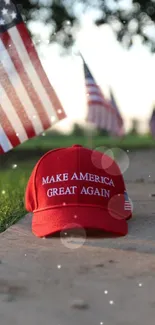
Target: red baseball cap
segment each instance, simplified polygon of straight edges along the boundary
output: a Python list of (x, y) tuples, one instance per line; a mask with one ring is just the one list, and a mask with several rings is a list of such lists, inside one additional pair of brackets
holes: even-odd
[(127, 221), (132, 215), (132, 209), (127, 194), (123, 177), (119, 168), (115, 161), (110, 157), (96, 150), (91, 150), (78, 145), (73, 145), (72, 147), (53, 150), (46, 153), (38, 162), (33, 170), (27, 185), (25, 196), (25, 201), (26, 211), (33, 212), (32, 227), (32, 232), (39, 237), (44, 237), (62, 231), (66, 227), (71, 228), (76, 219), (76, 223), (85, 229), (97, 229), (102, 230), (119, 235), (126, 235), (128, 231)]

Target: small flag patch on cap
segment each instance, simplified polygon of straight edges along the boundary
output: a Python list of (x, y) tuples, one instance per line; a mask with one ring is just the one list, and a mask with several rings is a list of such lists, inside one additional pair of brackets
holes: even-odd
[(127, 211), (131, 211), (132, 209), (131, 201), (128, 196), (127, 192), (125, 190), (124, 195), (125, 201), (124, 206), (124, 210)]

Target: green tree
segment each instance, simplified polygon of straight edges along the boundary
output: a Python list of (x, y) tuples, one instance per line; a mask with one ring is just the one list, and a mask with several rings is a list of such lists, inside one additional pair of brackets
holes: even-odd
[(99, 136), (104, 136), (102, 137), (106, 136), (105, 137), (109, 136), (109, 132), (106, 130), (102, 129), (98, 129), (97, 132), (98, 137)]
[(129, 130), (129, 135), (138, 135), (139, 133), (139, 121), (137, 119), (133, 119), (132, 121), (132, 125), (130, 131)]
[(75, 123), (73, 127), (72, 135), (77, 136), (84, 136), (85, 134), (85, 132), (83, 128), (77, 123)]
[(113, 29), (118, 40), (126, 46), (131, 46), (135, 36), (139, 35), (143, 43), (149, 46), (151, 51), (155, 52), (155, 38), (151, 38), (149, 31), (151, 27), (155, 29), (155, 0), (133, 0), (131, 5), (127, 7), (126, 1), (114, 0), (109, 1), (107, 0), (29, 0), (15, 0), (19, 6), (19, 8), (24, 17), (26, 22), (33, 20), (38, 20), (49, 26), (51, 31), (50, 34), (50, 42), (56, 41), (65, 47), (69, 47), (74, 42), (75, 30), (80, 23), (79, 12), (85, 12), (93, 8), (96, 10), (97, 15), (95, 21), (95, 23), (99, 26), (103, 24), (109, 24)]

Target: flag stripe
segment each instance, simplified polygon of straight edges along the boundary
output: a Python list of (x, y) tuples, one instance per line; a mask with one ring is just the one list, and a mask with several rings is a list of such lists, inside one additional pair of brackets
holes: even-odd
[(91, 105), (97, 105), (102, 107), (103, 109), (103, 105), (105, 110), (106, 108), (107, 112), (109, 110), (109, 106), (106, 104), (105, 106), (104, 103), (102, 100), (93, 99), (92, 101), (90, 97), (88, 100), (88, 104)]
[(96, 113), (98, 109), (98, 105), (93, 106), (95, 105), (90, 105), (89, 108), (87, 119), (88, 121), (93, 123), (97, 123), (97, 117)]
[(111, 111), (115, 116), (116, 114), (111, 105), (104, 97), (102, 93), (101, 94), (100, 90), (95, 90), (97, 91), (89, 91), (88, 101), (91, 105), (91, 101), (93, 104), (97, 104), (97, 102), (100, 106), (100, 104), (104, 106), (105, 109), (106, 107), (106, 109)]
[(86, 120), (89, 122), (93, 122), (97, 127), (102, 128), (108, 131), (113, 135), (118, 135), (120, 134), (120, 130), (122, 127), (122, 122), (121, 117), (118, 110), (116, 106), (113, 106), (113, 103), (106, 99), (100, 88), (96, 83), (94, 78), (88, 68), (83, 58), (82, 58), (84, 66), (85, 83), (86, 87), (87, 97), (88, 112)]
[[(91, 122), (96, 124), (97, 127), (105, 129), (108, 131), (111, 131), (111, 107), (109, 103), (104, 97), (99, 87), (95, 82), (95, 81), (92, 76), (91, 78), (86, 75), (85, 76), (85, 81), (87, 93), (90, 96), (87, 96), (87, 103), (89, 108), (87, 117), (87, 121)], [(84, 62), (85, 67), (85, 71), (88, 71), (86, 65)], [(90, 72), (89, 75), (90, 77)]]
[(109, 110), (109, 113), (113, 115), (114, 118), (115, 116), (115, 123), (118, 123), (119, 126), (121, 123), (121, 119), (116, 113), (113, 109), (110, 103), (108, 102), (107, 101), (104, 97), (102, 98), (101, 96), (95, 95), (93, 95), (93, 97), (91, 92), (90, 95), (88, 97), (88, 104), (91, 105), (91, 104), (95, 105), (99, 104), (98, 105), (104, 106), (104, 107), (108, 112)]
[(123, 120), (120, 113), (116, 102), (112, 92), (110, 88), (110, 100), (112, 107), (116, 114), (115, 125), (114, 124), (115, 133), (119, 135), (120, 136), (122, 136), (124, 133), (124, 125)]
[(102, 127), (102, 128), (106, 127), (107, 119), (107, 114), (106, 110), (100, 108), (102, 107), (96, 103), (95, 105), (89, 105), (88, 115), (87, 118), (89, 121), (89, 122), (94, 123), (97, 125), (99, 126), (97, 127)]
[(16, 26), (20, 35), (23, 40), (27, 40), (24, 43), (32, 63), (43, 85), (46, 90), (51, 101), (53, 105), (55, 111), (54, 113), (53, 111), (54, 117), (56, 112), (57, 115), (57, 119), (61, 120), (62, 119), (66, 117), (66, 115), (63, 109), (62, 105), (59, 100), (44, 71), (41, 64), (36, 51), (32, 49), (34, 48), (34, 46), (32, 41), (29, 36), (29, 34), (24, 24), (20, 24)]
[[(16, 90), (16, 92), (26, 111), (30, 120), (31, 120), (36, 134), (38, 134), (42, 132), (43, 130), (43, 128), (39, 118), (37, 112), (32, 103), (25, 88), (22, 83), (20, 78), (10, 57), (8, 53), (8, 51), (6, 51), (5, 47), (2, 41), (0, 41), (0, 53), (3, 52), (3, 54), (1, 60), (2, 63), (4, 68), (6, 71), (11, 82), (13, 86)], [(35, 115), (35, 123), (33, 118)]]
[(3, 154), (4, 153), (4, 149), (3, 151), (1, 144), (0, 147), (0, 154)]
[(94, 123), (94, 117), (95, 119), (94, 114), (94, 107), (95, 106), (91, 105), (90, 104), (87, 116), (87, 120), (92, 123)]
[(12, 149), (13, 148), (10, 141), (9, 142), (9, 138), (7, 137), (5, 132), (2, 126), (1, 125), (0, 123), (0, 142), (2, 149), (3, 152), (6, 152)]
[[(12, 84), (9, 79), (7, 74), (2, 65), (0, 63), (0, 82), (14, 108), (14, 115), (15, 113), (17, 114), (19, 118), (28, 137), (32, 137), (36, 135), (34, 128), (31, 122), (31, 121), (27, 115), (23, 106), (19, 99), (15, 90)], [(3, 104), (3, 98), (1, 95), (0, 100), (1, 104)], [(8, 109), (10, 109), (9, 106)]]
[(125, 190), (124, 195), (125, 199), (124, 208), (125, 211), (131, 211), (132, 213), (132, 205), (128, 196), (127, 192)]
[[(7, 95), (4, 89), (0, 86), (0, 93), (3, 99), (2, 101), (1, 108), (7, 117), (9, 121), (12, 125), (16, 135), (18, 134), (18, 139), (19, 137), (20, 142), (23, 142), (27, 140), (28, 138), (24, 128), (18, 116), (18, 115), (14, 109), (14, 108)], [(2, 118), (1, 123), (3, 123), (3, 119)]]
[(97, 100), (102, 101), (103, 104), (105, 101), (105, 100), (102, 96), (98, 91), (93, 91), (93, 92), (89, 90), (89, 94), (88, 98), (93, 100)]
[[(16, 27), (15, 27), (10, 30), (10, 32), (12, 37), (12, 39), (8, 33), (3, 34), (3, 35), (2, 39), (5, 46), (10, 45), (10, 47), (8, 47), (8, 52), (17, 72), (20, 76), (20, 78), (29, 96), (31, 101), (36, 108), (37, 106), (37, 112), (40, 119), (41, 124), (43, 128), (44, 129), (49, 128), (50, 124), (50, 121), (46, 113), (42, 104), (41, 104), (39, 99), (32, 84), (31, 80), (33, 80), (33, 75), (32, 73), (32, 78), (27, 75), (28, 69), (31, 71), (30, 67), (28, 65), (27, 59), (24, 54), (24, 52), (22, 48), (22, 45), (19, 45), (18, 49), (18, 53), (17, 51), (17, 47), (18, 37), (16, 40), (16, 48), (12, 40), (13, 36), (13, 33), (15, 33), (14, 37), (17, 37), (16, 32), (15, 34)], [(19, 51), (20, 53), (20, 58), (19, 55)], [(24, 65), (23, 67), (23, 63), (24, 61)]]
[(102, 97), (102, 95), (100, 91), (100, 90), (95, 87), (90, 86), (92, 87), (90, 87), (86, 86), (86, 89), (89, 95), (92, 94), (93, 95), (94, 94), (98, 95)]
[(103, 105), (104, 103), (101, 97), (93, 95), (91, 97), (91, 94), (88, 98), (88, 101), (91, 105), (91, 101), (94, 105), (95, 103), (98, 104), (96, 103)]
[(13, 126), (12, 127), (12, 123), (9, 120), (9, 119), (3, 110), (0, 104), (0, 117), (1, 125), (3, 128), (3, 129), (7, 135), (8, 139), (9, 139), (12, 146), (16, 146), (20, 144), (19, 138), (17, 136)]
[(16, 27), (13, 28), (9, 30), (10, 37), (11, 35), (10, 41), (14, 39), (16, 40), (16, 49), (15, 47), (11, 45), (10, 56), (12, 53), (12, 57), (17, 71), (19, 71), (22, 78), (23, 83), (29, 92), (29, 95), (32, 101), (37, 108), (37, 111), (44, 128), (45, 129), (49, 128), (49, 127), (51, 123), (51, 115), (55, 115), (55, 117), (57, 117), (53, 108), (51, 104), (51, 102), (38, 76), (36, 71), (33, 66), (26, 49), (19, 33)]
[(100, 129), (102, 126), (105, 130), (106, 129), (106, 125), (108, 116), (108, 112), (107, 109), (103, 109), (100, 111), (102, 112), (101, 115), (100, 125), (99, 123)]
[(86, 88), (89, 90), (88, 94), (91, 95), (95, 95), (103, 97), (102, 96), (102, 95), (100, 91), (94, 87), (95, 88), (89, 87)]
[(96, 84), (95, 84), (93, 79), (91, 78), (87, 78), (85, 82), (86, 82), (86, 86), (89, 86), (93, 88), (98, 88)]
[(23, 21), (22, 17), (14, 0), (0, 0), (0, 120), (0, 154), (4, 153), (10, 150), (29, 139), (34, 137), (50, 127), (58, 121), (66, 117), (63, 107), (54, 89), (51, 85), (39, 59), (38, 55), (29, 33)]

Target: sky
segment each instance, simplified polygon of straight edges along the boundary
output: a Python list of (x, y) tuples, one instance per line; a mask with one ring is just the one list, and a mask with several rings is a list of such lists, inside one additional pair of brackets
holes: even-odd
[(111, 86), (123, 118), (124, 118), (126, 130), (130, 128), (132, 118), (140, 119), (140, 131), (147, 131), (148, 120), (152, 111), (152, 106), (155, 101), (155, 56), (150, 53), (148, 49), (143, 46), (137, 41), (133, 47), (129, 50), (124, 49), (121, 44), (117, 42), (111, 28), (107, 25), (100, 27), (96, 27), (92, 21), (92, 15), (86, 15), (83, 20), (82, 26), (77, 35), (76, 47), (71, 52), (69, 56), (61, 56), (57, 46), (53, 45), (42, 45), (38, 50), (39, 56), (50, 81), (55, 89), (65, 109), (68, 118), (58, 123), (55, 127), (65, 131), (70, 130), (74, 122), (83, 123), (87, 113), (87, 108), (85, 87), (82, 60), (77, 54), (77, 49), (83, 54), (84, 58), (97, 82), (101, 88), (105, 96), (109, 95), (108, 88)]

